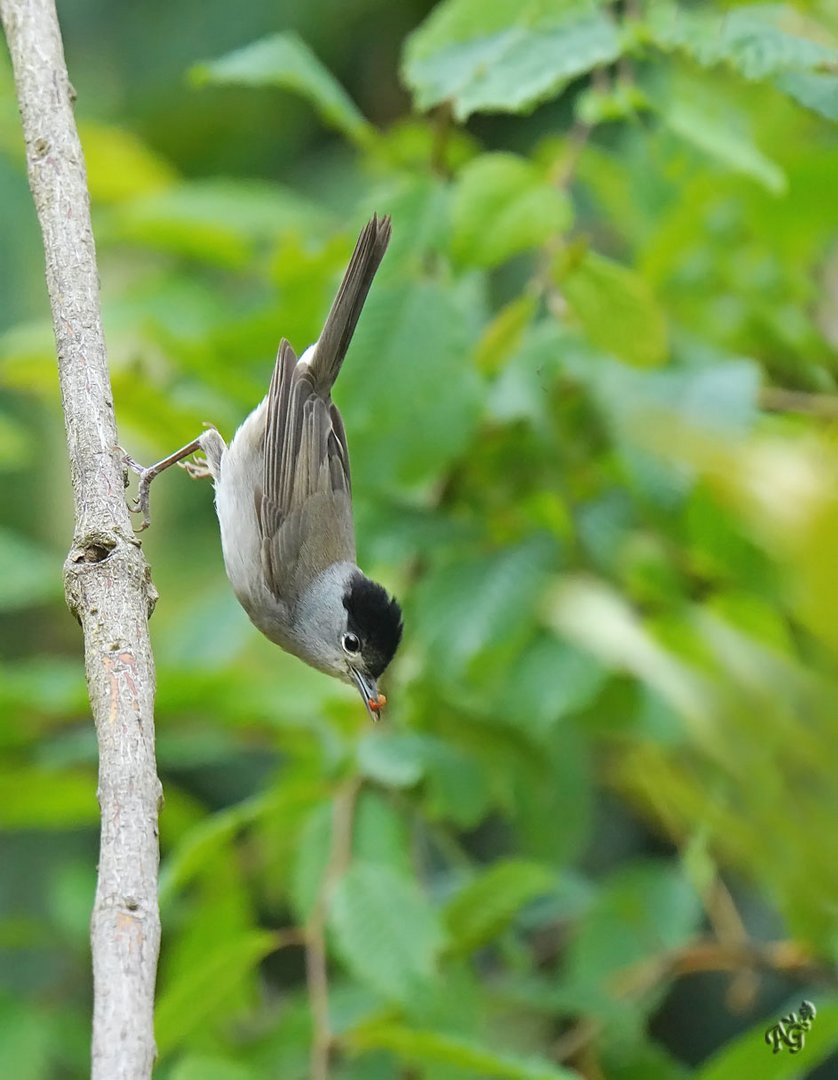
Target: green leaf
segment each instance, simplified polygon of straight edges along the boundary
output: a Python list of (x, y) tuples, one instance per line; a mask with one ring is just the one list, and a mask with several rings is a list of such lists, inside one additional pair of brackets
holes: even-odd
[(361, 146), (369, 144), (373, 137), (373, 129), (343, 88), (307, 45), (293, 32), (275, 34), (252, 43), (213, 61), (197, 65), (190, 72), (196, 84), (259, 86), (274, 86), (297, 92), (316, 109), (325, 123), (341, 132), (350, 140)]
[(838, 121), (838, 74), (826, 73), (810, 73), (790, 73), (777, 79), (777, 86), (801, 104), (828, 119)]
[(330, 925), (338, 951), (356, 978), (389, 999), (408, 1001), (417, 983), (427, 982), (435, 976), (436, 958), (442, 943), (442, 934), (436, 914), (414, 884), (389, 868), (372, 863), (357, 861), (338, 883), (333, 894), (330, 915)]
[(766, 190), (776, 195), (782, 194), (788, 187), (784, 171), (755, 145), (734, 109), (720, 102), (713, 109), (713, 103), (704, 96), (694, 99), (674, 97), (660, 112), (661, 119), (670, 131), (719, 163), (760, 183)]
[(498, 862), (465, 886), (446, 906), (443, 916), (454, 950), (468, 952), (484, 945), (499, 935), (510, 923), (519, 909), (529, 901), (549, 891), (554, 884), (555, 876), (553, 872), (541, 864), (514, 859)]
[(476, 348), (475, 358), (478, 370), (488, 375), (494, 375), (503, 368), (510, 357), (521, 344), (526, 329), (537, 309), (537, 302), (534, 296), (527, 294), (517, 298), (502, 308), (486, 328)]
[(192, 827), (175, 849), (164, 861), (160, 873), (159, 893), (161, 906), (172, 899), (203, 867), (210, 856), (215, 856), (219, 850), (225, 848), (242, 828), (275, 809), (279, 801), (276, 791), (270, 790), (264, 794), (258, 795), (208, 817)]
[[(827, 998), (813, 990), (804, 989), (784, 1007), (778, 1006), (774, 1014), (767, 1016), (721, 1048), (694, 1074), (695, 1080), (737, 1080), (749, 1076), (764, 1076), (774, 1080), (799, 1080), (803, 1066), (807, 1075), (811, 1075), (838, 1047), (838, 1002), (832, 994)], [(779, 1054), (773, 1055), (765, 1040), (765, 1033), (780, 1017), (798, 1009), (802, 998), (812, 1000), (818, 1010), (811, 1029), (805, 1036), (805, 1045), (801, 1055)], [(801, 1062), (800, 1057), (805, 1058), (805, 1065)]]
[(536, 535), (524, 543), (487, 556), (459, 560), (427, 574), (416, 590), (414, 614), (415, 636), (425, 645), (434, 679), (458, 685), (469, 675), (483, 686), (485, 680), (503, 680), (506, 667), (511, 663), (528, 636), (536, 607), (555, 556), (555, 547), (546, 537)]
[(426, 779), (427, 791), (424, 805), (429, 818), (450, 821), (464, 829), (475, 828), (487, 813), (490, 805), (491, 797), (487, 774), (475, 756), (446, 741), (428, 736), (424, 741), (426, 761)]
[(469, 444), (478, 416), (482, 388), (475, 370), (465, 361), (477, 332), (472, 293), (434, 280), (412, 280), (389, 283), (383, 280), (372, 288), (353, 343), (350, 360), (343, 369), (334, 393), (351, 436), (353, 476), (363, 477), (365, 489), (383, 488), (404, 494), (405, 489), (437, 478)]
[(359, 746), (359, 767), (363, 775), (393, 787), (412, 787), (424, 778), (426, 785), (424, 806), (432, 818), (450, 820), (463, 827), (474, 827), (486, 813), (490, 795), (485, 775), (472, 756), (455, 746), (429, 735), (381, 734), (375, 733), (364, 737)]
[(428, 109), (445, 101), (452, 102), (455, 119), (463, 121), (476, 111), (521, 113), (531, 111), (537, 104), (559, 94), (568, 81), (618, 57), (620, 50), (619, 36), (613, 22), (596, 5), (582, 2), (552, 6), (535, 1), (486, 4), (483, 0), (444, 0), (408, 39), (405, 50), (402, 74), (419, 109)]
[(653, 367), (665, 363), (668, 355), (668, 334), (665, 316), (650, 287), (641, 276), (629, 268), (591, 251), (560, 277), (560, 286), (571, 309), (581, 324), (588, 339), (597, 347), (636, 367)]
[(0, 470), (4, 471), (18, 469), (30, 462), (36, 447), (36, 436), (27, 426), (13, 416), (0, 411)]
[(487, 1049), (483, 1043), (433, 1031), (416, 1030), (395, 1024), (380, 1023), (358, 1029), (348, 1037), (348, 1043), (354, 1050), (387, 1049), (407, 1064), (446, 1065), (469, 1071), (471, 1075), (504, 1080), (578, 1080), (578, 1075), (543, 1060), (515, 1056)]
[(248, 1067), (228, 1058), (200, 1055), (189, 1055), (180, 1059), (173, 1069), (170, 1074), (170, 1080), (257, 1080), (257, 1073)]
[(77, 660), (48, 655), (35, 656), (22, 660), (0, 664), (0, 709), (3, 715), (10, 715), (14, 712), (23, 715), (34, 712), (55, 716), (87, 711), (87, 700), (83, 661), (80, 655)]
[(0, 999), (0, 1069), (5, 1076), (14, 1077), (18, 1080), (41, 1080), (55, 1071), (53, 1056), (56, 1037), (53, 1016), (23, 997), (4, 994)]
[(564, 997), (579, 1001), (579, 1008), (614, 1023), (616, 1029), (623, 1023), (636, 1024), (644, 1008), (649, 1009), (653, 1002), (648, 992), (638, 995), (633, 982), (637, 965), (648, 964), (652, 958), (683, 946), (696, 932), (702, 916), (701, 901), (679, 867), (660, 861), (637, 861), (611, 875), (581, 919), (566, 954)]
[(725, 13), (684, 8), (669, 2), (659, 0), (650, 7), (647, 24), (651, 39), (663, 49), (680, 49), (704, 66), (726, 63), (746, 78), (756, 80), (787, 72), (811, 71), (838, 62), (838, 49), (813, 38), (829, 38), (825, 28), (787, 4), (749, 4)]
[(608, 675), (601, 665), (588, 654), (559, 641), (546, 633), (536, 638), (517, 661), (503, 697), (503, 703), (509, 714), (517, 712), (526, 717), (526, 727), (540, 737), (554, 738), (557, 721), (589, 706), (603, 687)]
[[(577, 725), (565, 723), (536, 749), (537, 761), (515, 770), (511, 778), (515, 795), (516, 827), (522, 852), (530, 857), (555, 865), (564, 866), (579, 855), (589, 840), (594, 812), (594, 795), (595, 787), (589, 737), (582, 736)], [(519, 722), (525, 728), (528, 719), (525, 713)], [(554, 823), (548, 830), (543, 825), (548, 821)]]
[(642, 621), (627, 601), (608, 586), (591, 578), (580, 576), (565, 578), (548, 601), (548, 619), (556, 631), (597, 656), (603, 664), (620, 671), (627, 671), (653, 689), (690, 722), (706, 726), (709, 688), (695, 670), (657, 641), (646, 623)]
[(91, 197), (95, 201), (106, 203), (119, 202), (165, 188), (176, 182), (177, 174), (172, 166), (148, 146), (134, 133), (121, 128), (87, 121), (79, 124)]
[(329, 217), (304, 197), (275, 184), (251, 180), (212, 179), (181, 182), (162, 191), (121, 204), (104, 216), (100, 232), (105, 241), (127, 241), (141, 246), (180, 254), (223, 266), (244, 267), (251, 263), (257, 251), (289, 234), (318, 235)]
[(604, 1048), (602, 1066), (609, 1080), (694, 1080), (695, 1075), (691, 1068), (681, 1063), (668, 1051), (656, 1043), (646, 1043), (631, 1047), (620, 1041), (615, 1041), (614, 1045)]
[(519, 252), (544, 243), (551, 235), (568, 227), (572, 216), (569, 202), (565, 194), (549, 183), (541, 171), (528, 160), (509, 153), (482, 154), (464, 167), (457, 180), (452, 215), (452, 255), (463, 265), (494, 267)]
[(0, 827), (19, 829), (70, 829), (95, 823), (99, 819), (95, 775), (79, 772), (47, 770), (20, 764), (4, 768), (0, 773)]
[(353, 855), (358, 861), (386, 867), (407, 878), (412, 875), (411, 850), (411, 838), (405, 818), (384, 795), (366, 787), (360, 794), (355, 810), (353, 832)]
[(158, 1052), (161, 1059), (189, 1039), (192, 1034), (220, 1011), (231, 994), (236, 992), (240, 983), (250, 974), (261, 960), (276, 948), (275, 934), (259, 930), (248, 930), (233, 937), (224, 937), (204, 949), (202, 957), (180, 973), (179, 977), (164, 990), (157, 1004), (155, 1018), (155, 1032)]
[(380, 783), (393, 787), (412, 787), (423, 777), (425, 769), (425, 749), (421, 738), (379, 728), (363, 736), (358, 744), (357, 759), (361, 774)]
[(31, 539), (6, 528), (0, 527), (0, 611), (16, 611), (31, 607), (60, 596), (62, 588), (62, 559)]
[(306, 922), (313, 910), (328, 862), (332, 837), (332, 822), (333, 814), (331, 802), (324, 802), (313, 808), (302, 829), (291, 873), (290, 897), (293, 909), (301, 922)]

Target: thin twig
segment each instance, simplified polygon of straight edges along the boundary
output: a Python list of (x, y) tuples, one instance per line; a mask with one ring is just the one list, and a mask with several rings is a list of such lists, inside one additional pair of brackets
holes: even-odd
[(622, 971), (615, 978), (611, 986), (618, 996), (636, 996), (647, 992), (662, 981), (698, 972), (723, 971), (735, 974), (745, 969), (777, 972), (806, 983), (813, 982), (835, 987), (836, 979), (834, 972), (816, 961), (800, 946), (792, 941), (723, 943), (713, 939), (694, 941), (680, 948), (665, 952)]
[[(743, 948), (749, 944), (748, 933), (731, 894), (721, 877), (716, 875), (703, 896), (704, 906), (719, 942), (722, 947)], [(732, 978), (726, 996), (728, 1006), (735, 1012), (744, 1012), (753, 1005), (759, 986), (758, 974), (755, 965), (746, 963), (741, 965)]]
[(759, 403), (762, 408), (768, 411), (798, 413), (826, 420), (838, 420), (838, 395), (816, 394), (790, 390), (778, 387), (765, 387), (760, 391)]
[(146, 1080), (154, 1062), (153, 1001), (160, 934), (157, 888), (158, 860), (157, 817), (161, 788), (156, 774), (153, 719), (154, 673), (147, 621), (156, 596), (128, 516), (99, 305), (98, 280), (84, 161), (72, 110), (73, 99), (53, 0), (0, 0), (0, 12), (11, 55), (25, 141), (28, 175), (44, 243), (47, 284), (53, 320), (75, 508), (74, 540), (64, 568), (67, 602), (82, 626), (88, 691), (99, 744), (99, 799), (102, 819), (98, 882), (91, 926), (94, 989), (92, 1067), (93, 1080)]
[(331, 1050), (333, 1040), (329, 1018), (329, 1002), (326, 939), (326, 925), (331, 897), (334, 887), (347, 868), (351, 859), (352, 839), (355, 807), (361, 784), (360, 778), (351, 777), (336, 794), (333, 805), (331, 841), (328, 860), (319, 887), (314, 907), (305, 930), (307, 982), (313, 1029), (310, 1064), (310, 1080), (328, 1080)]

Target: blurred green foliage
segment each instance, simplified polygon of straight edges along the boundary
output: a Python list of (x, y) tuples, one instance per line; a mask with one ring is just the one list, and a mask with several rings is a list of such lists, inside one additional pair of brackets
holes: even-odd
[[(208, 419), (228, 434), (264, 394), (280, 335), (300, 350), (315, 338), (360, 226), (373, 210), (393, 214), (394, 236), (336, 391), (350, 437), (361, 565), (397, 592), (406, 609), (406, 644), (387, 681), (387, 719), (372, 729), (356, 695), (279, 652), (247, 624), (224, 579), (210, 488), (171, 473), (154, 487), (154, 527), (142, 538), (161, 597), (152, 625), (158, 668), (158, 746), (166, 803), (161, 819), (163, 936), (156, 1031), (162, 1080), (242, 1080), (309, 1077), (311, 1045), (330, 1037), (334, 1080), (485, 1077), (727, 1080), (834, 1076), (838, 1038), (838, 558), (838, 136), (838, 17), (829, 0), (779, 4), (445, 0), (437, 4), (251, 3), (239, 5), (75, 5), (61, 9), (92, 191), (107, 334), (122, 444), (149, 462), (191, 439)], [(96, 865), (96, 746), (86, 707), (78, 634), (61, 601), (61, 565), (72, 527), (49, 319), (9, 72), (0, 66), (0, 191), (4, 213), (0, 303), (0, 706), (0, 1075), (29, 1080), (86, 1074), (90, 992), (87, 928)], [(819, 1010), (803, 1053), (772, 1057), (762, 1032), (806, 996)], [(328, 1001), (305, 978), (326, 950)]]

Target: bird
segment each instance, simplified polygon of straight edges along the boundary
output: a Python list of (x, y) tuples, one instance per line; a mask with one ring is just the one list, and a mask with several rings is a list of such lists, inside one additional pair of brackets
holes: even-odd
[[(377, 683), (394, 656), (403, 636), (402, 608), (384, 587), (368, 578), (357, 566), (347, 439), (342, 417), (331, 396), (371, 286), (391, 238), (391, 217), (374, 214), (361, 232), (319, 338), (297, 358), (288, 340), (281, 339), (268, 393), (241, 424), (228, 445), (212, 425), (196, 439), (154, 465), (144, 468), (123, 452), (123, 463), (139, 475), (138, 497), (130, 509), (143, 515), (139, 532), (149, 524), (149, 486), (156, 476), (178, 462), (192, 475), (212, 477), (225, 569), (236, 597), (255, 626), (271, 641), (317, 670), (356, 687), (373, 721), (387, 702)], [(184, 462), (199, 450), (206, 460)]]

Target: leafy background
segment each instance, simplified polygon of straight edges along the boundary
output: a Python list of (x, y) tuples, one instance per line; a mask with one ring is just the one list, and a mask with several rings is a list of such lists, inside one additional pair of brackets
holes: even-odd
[[(831, 0), (775, 4), (503, 0), (262, 2), (113, 5), (91, 0), (61, 10), (90, 176), (108, 340), (122, 443), (148, 462), (186, 442), (210, 419), (228, 434), (264, 392), (280, 334), (300, 349), (315, 338), (359, 228), (373, 210), (393, 214), (394, 237), (336, 393), (350, 433), (361, 563), (403, 599), (407, 641), (385, 685), (392, 705), (374, 729), (354, 694), (281, 654), (250, 627), (224, 580), (210, 489), (178, 473), (157, 481), (152, 529), (142, 538), (161, 597), (152, 625), (159, 673), (163, 943), (156, 1031), (162, 1080), (326, 1076), (336, 1080), (482, 1077), (647, 1080), (831, 1077), (838, 1066), (838, 848), (838, 559), (838, 201), (838, 21)], [(26, 184), (10, 73), (0, 64), (0, 389), (0, 707), (0, 1074), (20, 1079), (83, 1076), (88, 1068), (90, 990), (88, 928), (97, 850), (96, 755), (81, 673), (79, 634), (61, 601), (61, 564), (72, 534), (68, 484), (39, 240)], [(772, 1056), (763, 1031), (805, 996), (819, 1011), (802, 1054)]]

